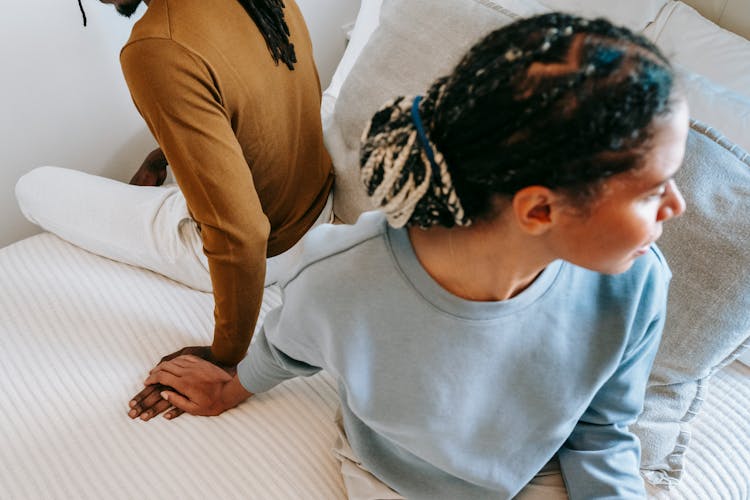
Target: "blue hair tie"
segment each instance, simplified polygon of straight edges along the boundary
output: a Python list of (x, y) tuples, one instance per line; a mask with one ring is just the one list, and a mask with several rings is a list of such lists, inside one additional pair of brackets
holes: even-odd
[(429, 160), (433, 170), (433, 175), (439, 175), (440, 170), (435, 161), (433, 151), (429, 141), (426, 135), (419, 111), (419, 104), (422, 100), (422, 96), (418, 96), (414, 98), (411, 110), (411, 117), (418, 134), (418, 139)]

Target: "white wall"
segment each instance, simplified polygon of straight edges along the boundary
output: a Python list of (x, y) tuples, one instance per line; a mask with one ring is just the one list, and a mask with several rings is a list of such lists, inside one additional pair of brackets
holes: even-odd
[(342, 27), (355, 21), (360, 5), (360, 0), (296, 0), (305, 18), (313, 42), (314, 54), (323, 90), (327, 87), (339, 61), (346, 47), (346, 34)]
[(0, 21), (0, 60), (2, 64), (0, 83), (0, 246), (37, 232), (37, 228), (23, 219), (16, 205), (13, 189), (17, 178), (35, 166), (50, 164), (74, 168), (123, 180), (139, 156), (154, 143), (136, 112), (123, 81), (118, 60), (119, 48), (127, 38), (132, 21), (121, 19), (109, 8), (92, 1), (85, 2), (89, 19), (89, 26), (84, 29), (76, 0), (36, 0), (10, 3), (4, 6)]
[[(76, 0), (25, 0), (4, 5), (0, 20), (0, 190), (0, 247), (38, 232), (38, 228), (25, 221), (16, 204), (13, 189), (18, 178), (36, 166), (55, 165), (73, 168), (127, 182), (148, 152), (155, 147), (155, 143), (132, 103), (119, 66), (119, 49), (128, 37), (131, 26), (143, 11), (144, 7), (130, 20), (117, 15), (112, 7), (93, 0), (84, 0), (89, 27), (83, 28)], [(325, 88), (346, 45), (341, 25), (354, 21), (360, 0), (297, 0), (309, 25), (322, 84)]]

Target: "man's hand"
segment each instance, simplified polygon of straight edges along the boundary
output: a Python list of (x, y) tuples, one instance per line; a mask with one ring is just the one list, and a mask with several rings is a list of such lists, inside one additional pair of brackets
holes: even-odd
[(144, 186), (161, 186), (165, 181), (167, 174), (167, 160), (161, 149), (156, 149), (149, 154), (130, 181), (130, 184)]
[(192, 355), (185, 355), (159, 364), (151, 373), (145, 381), (146, 385), (175, 388), (172, 390), (163, 390), (160, 395), (167, 401), (179, 409), (194, 415), (211, 416), (218, 415), (226, 410), (234, 407), (252, 395), (249, 391), (245, 390), (239, 382), (238, 377), (229, 375), (226, 371), (211, 363)]
[[(148, 385), (128, 402), (130, 408), (128, 415), (134, 419), (139, 417), (143, 420), (147, 420), (169, 409), (173, 405), (162, 398), (160, 394), (164, 390), (169, 388), (164, 386), (156, 385)], [(160, 363), (166, 362), (183, 355), (191, 355), (209, 362), (213, 360), (210, 346), (190, 346), (179, 350), (162, 358)], [(173, 419), (185, 412), (177, 407), (165, 414), (165, 418)], [(221, 367), (220, 369), (233, 376), (236, 371), (236, 367)]]

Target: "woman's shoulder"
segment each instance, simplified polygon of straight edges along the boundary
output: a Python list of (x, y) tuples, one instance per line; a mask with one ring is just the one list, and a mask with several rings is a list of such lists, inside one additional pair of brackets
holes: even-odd
[(630, 271), (637, 274), (646, 275), (653, 279), (657, 279), (668, 284), (672, 277), (672, 273), (666, 258), (659, 248), (656, 244), (652, 244), (648, 252), (636, 260)]
[(574, 289), (578, 291), (578, 296), (589, 294), (588, 301), (597, 301), (605, 303), (613, 307), (619, 307), (625, 310), (630, 310), (633, 304), (662, 304), (666, 299), (672, 274), (664, 255), (657, 246), (652, 244), (648, 252), (637, 258), (629, 269), (619, 274), (604, 274), (579, 267), (569, 263), (565, 263), (560, 281), (564, 282), (562, 289)]
[(386, 246), (377, 244), (378, 240), (384, 240), (387, 230), (387, 220), (383, 213), (375, 211), (362, 213), (354, 224), (324, 224), (317, 227), (306, 234), (303, 240), (303, 252), (296, 270), (289, 277), (288, 281), (291, 281), (308, 268), (324, 261), (340, 265), (345, 261), (353, 258), (358, 260), (367, 259), (359, 253), (368, 254)]

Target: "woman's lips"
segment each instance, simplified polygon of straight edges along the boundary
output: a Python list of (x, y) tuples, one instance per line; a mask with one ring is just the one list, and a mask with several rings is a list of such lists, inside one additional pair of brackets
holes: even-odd
[(649, 250), (651, 246), (651, 243), (648, 244), (643, 246), (637, 249), (635, 253), (639, 256), (646, 254)]

